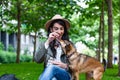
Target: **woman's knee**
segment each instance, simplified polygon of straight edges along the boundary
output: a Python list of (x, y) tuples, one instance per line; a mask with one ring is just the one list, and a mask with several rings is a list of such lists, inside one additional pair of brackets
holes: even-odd
[(57, 80), (56, 77), (53, 77), (52, 80)]
[(49, 65), (47, 68), (53, 71), (57, 69), (59, 67), (55, 65)]

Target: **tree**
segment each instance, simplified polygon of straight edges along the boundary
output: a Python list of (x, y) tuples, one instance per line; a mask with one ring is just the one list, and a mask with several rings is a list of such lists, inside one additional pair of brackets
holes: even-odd
[(104, 34), (105, 36), (104, 31), (104, 1), (102, 1), (102, 5), (100, 19), (100, 24), (99, 31), (99, 35), (98, 48), (98, 58), (99, 62), (101, 59), (101, 51), (102, 53), (102, 61), (104, 58)]
[(105, 41), (104, 37), (105, 35), (105, 30), (104, 26), (105, 28), (104, 23), (104, 0), (102, 2), (102, 6), (101, 17), (101, 21), (102, 25), (101, 23), (102, 27), (102, 60), (105, 59), (105, 55), (104, 57), (105, 51), (104, 53), (105, 43), (104, 45)]
[[(118, 68), (118, 76), (120, 76), (120, 13), (119, 15), (119, 19), (118, 23), (119, 27), (119, 33), (118, 44), (119, 54), (118, 58), (119, 56)], [(119, 8), (119, 14), (120, 12), (120, 6)], [(120, 0), (119, 1), (119, 6), (120, 4)]]
[(21, 23), (21, 19), (20, 21), (21, 15), (21, 0), (17, 0), (17, 18), (18, 24), (17, 25), (18, 29), (17, 38), (17, 52), (16, 59), (16, 63), (19, 63), (20, 61), (19, 57), (20, 59), (20, 48), (21, 44), (20, 46), (21, 40), (21, 29), (20, 31)]
[(99, 35), (98, 44), (97, 55), (97, 59), (100, 61), (101, 47), (101, 43), (102, 33), (101, 35), (102, 29), (102, 24), (101, 26), (102, 22), (101, 19), (102, 21), (102, 16), (100, 16), (100, 22), (99, 31)]
[[(118, 69), (119, 73), (118, 71), (118, 76), (120, 76), (120, 22), (119, 23), (119, 40), (118, 38), (119, 46), (118, 45), (119, 53), (119, 57), (118, 55), (119, 58)], [(120, 19), (118, 20), (120, 21)]]
[(108, 9), (108, 62), (107, 66), (108, 68), (112, 68), (113, 67), (112, 63), (113, 51), (113, 28), (112, 15), (112, 0), (106, 0), (106, 2)]

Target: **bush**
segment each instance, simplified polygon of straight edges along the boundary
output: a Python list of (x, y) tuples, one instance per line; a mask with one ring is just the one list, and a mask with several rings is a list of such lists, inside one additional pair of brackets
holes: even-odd
[(32, 57), (28, 55), (21, 55), (20, 58), (20, 62), (31, 62), (32, 61)]
[(11, 53), (6, 51), (0, 51), (0, 63), (14, 63), (16, 59), (16, 57), (15, 53)]
[(9, 52), (14, 52), (14, 47), (13, 46), (9, 44), (8, 49)]
[[(16, 53), (4, 51), (0, 50), (0, 63), (15, 63), (16, 61)], [(32, 56), (26, 55), (22, 55), (21, 53), (20, 58), (20, 62), (31, 62), (32, 60)]]
[(3, 50), (4, 48), (4, 46), (2, 42), (0, 42), (0, 50)]

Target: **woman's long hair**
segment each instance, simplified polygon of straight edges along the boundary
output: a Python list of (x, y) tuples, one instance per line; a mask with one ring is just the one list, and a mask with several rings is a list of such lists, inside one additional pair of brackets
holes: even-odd
[[(51, 32), (51, 28), (53, 28), (53, 26), (56, 22), (57, 23), (62, 26), (64, 27), (64, 33), (62, 37), (62, 40), (68, 40), (69, 41), (68, 31), (64, 21), (60, 19), (59, 19), (52, 21), (53, 22), (49, 25), (48, 30), (48, 34), (47, 35), (48, 37)], [(56, 53), (55, 45), (56, 41), (54, 39), (49, 45), (53, 53), (53, 56), (55, 59)]]

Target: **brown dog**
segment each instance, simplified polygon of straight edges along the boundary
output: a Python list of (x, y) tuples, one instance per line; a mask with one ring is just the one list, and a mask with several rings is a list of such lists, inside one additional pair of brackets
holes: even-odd
[[(70, 64), (69, 66), (73, 73), (73, 77), (75, 77), (71, 80), (79, 80), (79, 74), (82, 73), (87, 73), (91, 75), (92, 74), (93, 79), (96, 80), (101, 80), (102, 78), (102, 76), (104, 72), (104, 68), (102, 64), (96, 59), (92, 57), (82, 54), (78, 53), (76, 50), (76, 49), (71, 42), (64, 40), (66, 41), (60, 41), (61, 45), (63, 50), (67, 56), (68, 60), (69, 60)], [(90, 78), (88, 79), (90, 80)]]

